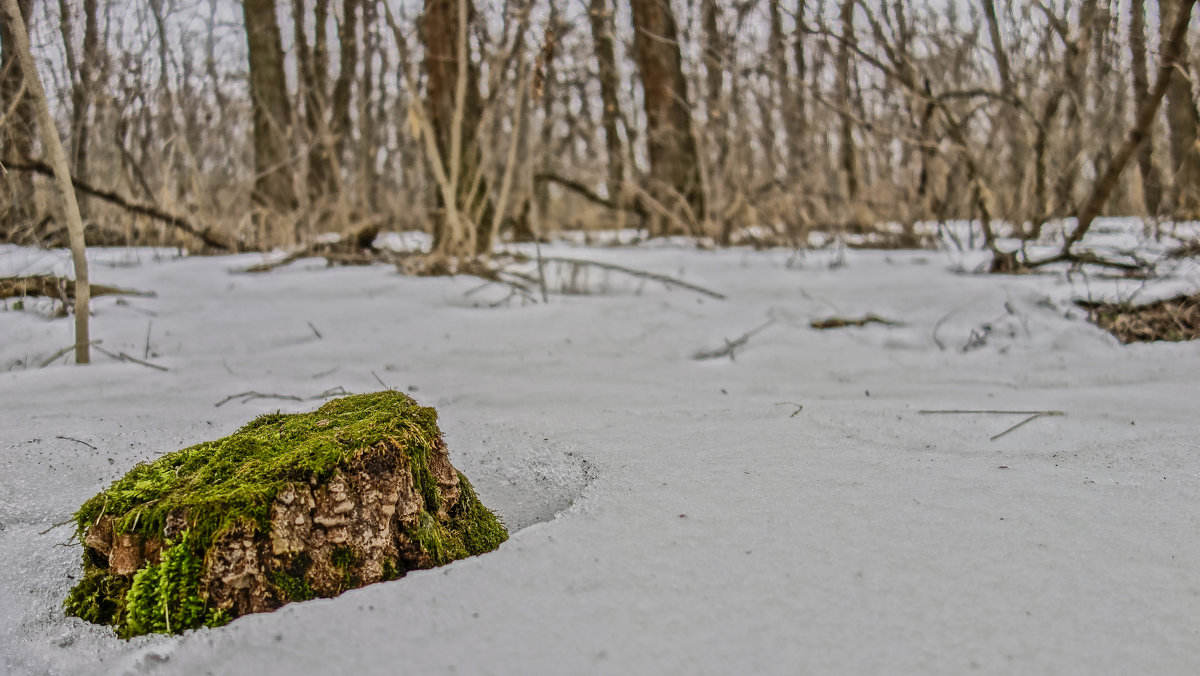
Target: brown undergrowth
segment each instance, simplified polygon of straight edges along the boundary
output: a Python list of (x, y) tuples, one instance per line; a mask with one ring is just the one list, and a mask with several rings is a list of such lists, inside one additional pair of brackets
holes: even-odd
[(1123, 343), (1165, 341), (1176, 342), (1200, 339), (1200, 294), (1182, 295), (1136, 306), (1129, 302), (1109, 303), (1079, 300), (1077, 304), (1089, 311), (1092, 321), (1115, 336)]

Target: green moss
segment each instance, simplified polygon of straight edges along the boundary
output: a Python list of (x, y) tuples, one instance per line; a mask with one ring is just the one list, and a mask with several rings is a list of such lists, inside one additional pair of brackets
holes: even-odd
[(461, 495), (451, 514), (451, 529), (456, 531), (468, 555), (477, 555), (496, 550), (508, 537), (508, 532), (500, 518), (483, 505), (477, 496), (471, 484), (461, 472), (457, 474), (460, 482)]
[(125, 600), (127, 615), (118, 632), (125, 638), (151, 632), (178, 633), (204, 625), (215, 626), (227, 622), (229, 616), (207, 610), (205, 599), (201, 597), (200, 582), (203, 571), (203, 550), (198, 549), (190, 532), (185, 532), (181, 537), (162, 552), (160, 563), (144, 567), (135, 573)]
[(492, 551), (508, 538), (508, 533), (501, 520), (480, 502), (471, 484), (464, 475), (458, 473), (461, 493), (459, 500), (451, 511), (449, 523), (445, 526), (426, 511), (421, 511), (418, 526), (408, 534), (417, 541), (437, 566), (459, 559)]
[(280, 590), (283, 600), (290, 602), (310, 600), (317, 596), (308, 581), (301, 577), (297, 577), (282, 571), (276, 571), (271, 574), (270, 578), (272, 583)]
[(352, 548), (348, 546), (337, 546), (331, 553), (331, 564), (336, 568), (342, 571), (342, 589), (350, 589), (359, 586), (359, 577), (354, 573), (354, 569), (359, 563)]
[(107, 570), (97, 567), (87, 560), (85, 555), (84, 577), (71, 591), (64, 604), (66, 613), (94, 623), (119, 626), (125, 624), (126, 606), (126, 597), (132, 582), (126, 577), (110, 575)]
[(398, 568), (397, 567), (396, 562), (391, 559), (385, 559), (383, 563), (382, 577), (384, 581), (389, 581), (397, 579), (404, 575), (404, 571)]
[(170, 453), (153, 462), (141, 464), (86, 503), (75, 514), (80, 537), (102, 515), (114, 516), (116, 534), (135, 532), (154, 537), (163, 531), (168, 513), (183, 512), (199, 546), (204, 550), (218, 534), (242, 521), (264, 530), (269, 521), (271, 504), (277, 492), (290, 483), (327, 478), (337, 466), (368, 447), (389, 439), (406, 451), (425, 499), (435, 510), (439, 500), (436, 483), (429, 474), (427, 458), (439, 436), (434, 408), (422, 407), (403, 393), (389, 391), (344, 397), (327, 403), (314, 412), (294, 415), (273, 414), (260, 417), (228, 437)]

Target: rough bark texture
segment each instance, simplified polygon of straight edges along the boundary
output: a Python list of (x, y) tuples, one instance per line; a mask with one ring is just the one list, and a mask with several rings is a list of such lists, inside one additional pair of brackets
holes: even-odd
[[(140, 466), (82, 507), (77, 517), (85, 549), (85, 575), (66, 603), (70, 613), (95, 622), (114, 625), (123, 637), (153, 631), (177, 632), (201, 624), (217, 624), (243, 614), (273, 611), (288, 602), (337, 595), (348, 589), (400, 577), (410, 570), (429, 568), (494, 549), (508, 536), (499, 522), (478, 501), (469, 483), (451, 464), (432, 409), (420, 407), (403, 394), (389, 391), (335, 400), (308, 414), (264, 416), (228, 438), (172, 453), (151, 464)], [(158, 608), (144, 578), (156, 578), (160, 587), (179, 583), (168, 579), (168, 556), (192, 561), (192, 579), (164, 604), (186, 597), (180, 608)]]
[[(1130, 10), (1130, 46), (1132, 58), (1132, 83), (1134, 104), (1135, 108), (1142, 106), (1149, 94), (1149, 83), (1146, 48), (1145, 17), (1144, 0), (1132, 0)], [(1148, 215), (1158, 215), (1161, 206), (1163, 189), (1161, 176), (1158, 168), (1153, 161), (1154, 130), (1152, 126), (1146, 130), (1146, 141), (1138, 146), (1137, 159), (1142, 184), (1143, 202)]]
[[(452, 165), (458, 165), (457, 193), (459, 218), (481, 212), (478, 224), (490, 224), (493, 218), (486, 180), (477, 180), (481, 161), (481, 151), (478, 145), (477, 136), (483, 106), (479, 86), (479, 70), (467, 49), (466, 81), (460, 128), (460, 151), (457, 158), (452, 158), (451, 141), (455, 115), (459, 68), (459, 0), (426, 0), (420, 33), (425, 46), (426, 98), (427, 113), (433, 127), (439, 154), (448, 174)], [(475, 238), (475, 251), (467, 251), (447, 240), (452, 236), (442, 218), (435, 222), (433, 249), (452, 255), (469, 255), (489, 252), (491, 248), (490, 226), (483, 225), (489, 236)], [(473, 3), (467, 2), (467, 20), (474, 14)], [(472, 222), (466, 227), (474, 228), (481, 227)]]
[[(676, 22), (667, 0), (632, 0), (631, 5), (634, 33), (634, 54), (643, 86), (643, 98), (647, 121), (647, 143), (650, 162), (651, 194), (680, 220), (694, 228), (704, 221), (706, 206), (695, 139), (692, 130), (691, 111), (685, 78), (682, 69)], [(676, 220), (657, 214), (651, 220), (653, 234), (665, 234), (678, 229), (672, 225)]]
[(856, 150), (853, 135), (853, 121), (849, 110), (851, 99), (850, 46), (855, 43), (853, 21), (855, 0), (843, 0), (840, 12), (840, 18), (842, 35), (837, 52), (836, 69), (840, 105), (846, 109), (841, 112), (841, 122), (839, 142), (839, 154), (848, 208), (852, 208), (858, 197), (859, 182)]
[[(1180, 219), (1192, 219), (1200, 217), (1200, 149), (1197, 145), (1200, 124), (1188, 74), (1188, 57), (1186, 42), (1181, 45), (1182, 51), (1177, 61), (1179, 65), (1173, 72), (1167, 90), (1167, 116), (1170, 138), (1172, 172), (1174, 176), (1171, 207), (1172, 215)], [(1181, 11), (1190, 11), (1192, 0), (1160, 0), (1162, 43), (1167, 43), (1169, 29)]]
[(613, 13), (609, 8), (608, 0), (590, 0), (589, 14), (594, 52), (597, 63), (602, 107), (601, 117), (608, 163), (608, 185), (609, 199), (615, 203), (620, 204), (621, 185), (624, 180), (624, 155), (618, 127), (620, 117), (619, 84), (613, 37)]
[[(0, 116), (12, 107), (12, 113), (0, 128), (0, 157), (24, 159), (31, 157), (34, 137), (36, 133), (35, 116), (32, 100), (23, 93), (24, 72), (18, 60), (11, 26), (6, 22), (0, 22)], [(0, 198), (0, 241), (24, 241), (19, 233), (30, 225), (34, 217), (34, 189), (32, 175), (24, 173), (9, 173), (0, 177), (0, 185), (4, 193)], [(18, 6), (23, 16), (29, 15), (33, 0), (18, 0)], [(17, 94), (22, 94), (21, 100), (13, 107)]]
[(305, 30), (306, 5), (304, 0), (292, 0), (293, 25), (302, 97), (304, 126), (309, 144), (306, 181), (307, 193), (310, 202), (317, 202), (336, 190), (336, 178), (329, 132), (325, 121), (328, 79), (327, 64), (326, 24), (328, 17), (329, 0), (316, 0), (313, 10), (314, 22), (314, 39), (310, 47)]
[(338, 28), (340, 51), (340, 60), (339, 75), (335, 84), (331, 104), (330, 130), (333, 141), (335, 159), (340, 166), (344, 160), (346, 144), (351, 128), (351, 110), (352, 88), (356, 75), (358, 60), (358, 27), (361, 0), (344, 0), (342, 18)]
[(275, 0), (244, 0), (243, 6), (248, 44), (250, 92), (253, 109), (255, 162), (256, 177), (253, 198), (256, 205), (270, 212), (280, 213), (297, 209), (298, 201), (294, 186), (289, 138), (292, 115), (284, 73), (281, 37), (276, 15)]

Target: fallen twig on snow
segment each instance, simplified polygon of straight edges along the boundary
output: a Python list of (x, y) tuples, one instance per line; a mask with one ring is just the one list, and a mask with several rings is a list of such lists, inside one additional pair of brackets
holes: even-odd
[(150, 362), (135, 358), (123, 352), (113, 353), (97, 346), (95, 350), (113, 359), (120, 361), (127, 361), (165, 372), (170, 370), (166, 367), (151, 363)]
[(968, 414), (991, 415), (1024, 415), (1028, 417), (991, 437), (989, 441), (994, 441), (1027, 424), (1038, 418), (1046, 416), (1065, 416), (1064, 411), (1052, 410), (1035, 411), (1031, 410), (978, 410), (948, 409), (946, 410), (919, 410), (918, 414)]
[(87, 446), (94, 450), (98, 450), (97, 447), (87, 442), (73, 437), (59, 435), (55, 438), (59, 439), (71, 441)]
[(339, 386), (325, 391), (319, 394), (307, 398), (295, 395), (265, 393), (261, 393), (256, 391), (249, 391), (231, 395), (213, 405), (219, 407), (230, 401), (237, 399), (241, 399), (241, 403), (245, 404), (254, 399), (274, 399), (301, 402), (307, 400), (314, 400), (350, 394), (343, 387)]
[(834, 317), (822, 320), (813, 320), (809, 323), (813, 329), (823, 330), (841, 328), (852, 326), (861, 327), (871, 323), (877, 323), (889, 326), (903, 326), (902, 322), (882, 318), (874, 314), (869, 314), (857, 319)]
[(793, 418), (797, 416), (803, 409), (803, 405), (792, 402), (776, 402), (775, 405), (795, 406), (795, 410), (789, 415), (789, 418)]
[[(610, 263), (569, 257), (543, 256), (539, 260), (543, 263), (555, 263), (585, 267), (590, 267), (624, 273), (634, 277), (660, 282), (669, 287), (675, 286), (689, 290), (720, 300), (728, 299), (724, 294), (669, 276)], [(528, 256), (521, 254), (512, 254), (513, 260), (517, 262), (527, 262), (531, 260)]]
[[(39, 368), (45, 368), (58, 359), (76, 348), (76, 344), (72, 344), (58, 351), (40, 363)], [(89, 346), (95, 346), (101, 343), (103, 341), (98, 339), (87, 342)]]
[(769, 319), (768, 321), (733, 340), (726, 339), (724, 347), (714, 350), (696, 352), (693, 356), (693, 360), (704, 360), (717, 358), (728, 356), (732, 362), (735, 358), (735, 351), (745, 345), (751, 337), (764, 330), (774, 323), (775, 319)]
[[(4, 277), (0, 278), (0, 298), (47, 297), (62, 300), (74, 299), (75, 293), (75, 280), (49, 275), (32, 275), (28, 276)], [(95, 284), (90, 284), (91, 296), (112, 295), (127, 295), (145, 297), (156, 297), (155, 293)]]

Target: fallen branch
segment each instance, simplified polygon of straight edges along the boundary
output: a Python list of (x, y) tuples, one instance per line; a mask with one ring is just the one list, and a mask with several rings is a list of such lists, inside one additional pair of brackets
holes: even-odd
[(629, 205), (618, 204), (611, 200), (603, 197), (582, 183), (550, 172), (538, 172), (533, 179), (536, 184), (547, 183), (555, 183), (595, 204), (617, 211), (628, 211), (643, 217), (647, 216), (647, 212), (639, 202), (635, 201)]
[(747, 344), (750, 338), (767, 328), (774, 323), (775, 319), (771, 319), (763, 324), (751, 330), (731, 341), (726, 338), (724, 347), (715, 350), (707, 351), (699, 351), (693, 355), (693, 360), (704, 360), (717, 358), (728, 356), (732, 362), (735, 358), (735, 351)]
[[(40, 363), (39, 368), (45, 368), (58, 359), (76, 348), (77, 344), (72, 344), (58, 351)], [(88, 346), (96, 346), (103, 341), (98, 339), (94, 340), (88, 341)]]
[(820, 320), (813, 320), (809, 323), (813, 329), (824, 330), (853, 326), (861, 327), (871, 323), (877, 323), (889, 326), (903, 326), (902, 322), (895, 321), (882, 318), (874, 314), (868, 314), (861, 318), (855, 319), (836, 317)]
[(139, 359), (133, 357), (124, 352), (114, 353), (97, 346), (95, 350), (109, 357), (118, 361), (125, 361), (134, 363), (165, 372), (169, 372), (168, 368)]
[[(611, 263), (566, 257), (551, 257), (543, 256), (540, 260), (544, 263), (554, 263), (590, 267), (624, 273), (634, 277), (660, 282), (668, 287), (675, 286), (720, 300), (728, 299), (724, 294), (669, 276), (631, 268)], [(513, 254), (513, 260), (517, 262), (527, 262), (531, 260), (528, 256), (521, 254)]]
[[(181, 216), (167, 212), (154, 205), (133, 202), (115, 192), (97, 188), (72, 176), (72, 182), (76, 190), (80, 192), (120, 207), (131, 213), (148, 217), (174, 227), (198, 238), (208, 246), (227, 251), (237, 251), (236, 243), (223, 234), (215, 231), (210, 227), (201, 227)], [(7, 169), (34, 173), (46, 176), (53, 177), (53, 169), (48, 165), (37, 160), (20, 161), (6, 160), (2, 163)]]
[(294, 395), (262, 393), (255, 391), (249, 391), (231, 395), (213, 405), (219, 407), (228, 402), (237, 399), (241, 399), (241, 403), (245, 404), (254, 399), (272, 399), (301, 402), (306, 400), (314, 400), (350, 394), (343, 387), (339, 386), (327, 390), (319, 394), (307, 398)]
[(86, 446), (94, 450), (98, 450), (97, 447), (87, 442), (73, 437), (59, 435), (55, 437), (58, 439), (66, 440), (78, 443)]
[[(0, 278), (0, 298), (48, 297), (60, 300), (69, 300), (75, 297), (75, 280), (48, 275), (32, 275)], [(91, 296), (112, 295), (126, 295), (144, 297), (156, 297), (155, 293), (94, 284), (90, 284)]]

